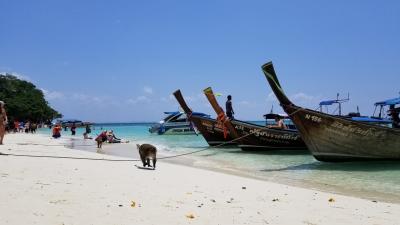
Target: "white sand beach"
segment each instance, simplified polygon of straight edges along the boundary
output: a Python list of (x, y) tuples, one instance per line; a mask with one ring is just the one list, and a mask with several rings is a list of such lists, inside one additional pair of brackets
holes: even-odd
[[(0, 224), (38, 224), (42, 225), (115, 224), (238, 224), (304, 224), (311, 225), (334, 224), (399, 224), (400, 204), (379, 202), (284, 185), (168, 163), (159, 159), (156, 170), (143, 170), (135, 167), (136, 162), (119, 162), (48, 158), (21, 157), (1, 155), (0, 160)], [(63, 146), (69, 139), (55, 140), (42, 135), (18, 134), (8, 134), (5, 138), (5, 145), (0, 145), (0, 152), (8, 154), (41, 155), (117, 159), (123, 158), (69, 149)]]

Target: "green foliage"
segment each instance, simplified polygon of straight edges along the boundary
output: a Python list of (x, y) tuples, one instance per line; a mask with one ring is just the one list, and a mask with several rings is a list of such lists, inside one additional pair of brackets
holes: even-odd
[(18, 79), (14, 76), (9, 74), (3, 75), (0, 74), (0, 99), (6, 103), (6, 109), (9, 120), (11, 122), (15, 119), (22, 121), (44, 122), (48, 122), (56, 118), (62, 117), (62, 115), (55, 110), (51, 108), (46, 100), (45, 100), (43, 92), (41, 90), (37, 89), (35, 85), (27, 81)]

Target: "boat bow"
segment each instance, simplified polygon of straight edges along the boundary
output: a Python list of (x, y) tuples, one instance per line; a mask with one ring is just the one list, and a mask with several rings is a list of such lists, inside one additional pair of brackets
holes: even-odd
[(178, 90), (180, 89), (176, 90), (173, 94), (184, 111), (188, 116), (189, 118), (192, 113), (192, 111), (188, 106), (184, 99), (180, 90)]
[(209, 87), (203, 90), (203, 91), (217, 115), (217, 121), (218, 121), (223, 125), (224, 129), (225, 136), (226, 134), (225, 128), (229, 130), (230, 135), (234, 138), (238, 138), (238, 135), (236, 130), (229, 119), (226, 115), (224, 111), (220, 106), (217, 101), (211, 87)]
[(268, 62), (262, 66), (262, 69), (274, 93), (278, 99), (281, 105), (293, 105), (293, 103), (288, 99), (283, 90), (276, 75), (273, 64), (272, 62)]

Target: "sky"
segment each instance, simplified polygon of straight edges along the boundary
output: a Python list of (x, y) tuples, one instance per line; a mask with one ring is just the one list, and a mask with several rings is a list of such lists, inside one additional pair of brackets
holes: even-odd
[[(126, 0), (101, 1), (53, 0), (22, 1), (16, 0), (0, 0), (0, 72), (13, 74), (34, 84), (43, 91), (49, 104), (68, 118), (72, 118), (95, 122), (129, 122), (160, 121), (164, 111), (174, 111), (180, 108), (171, 94), (180, 88), (191, 109), (215, 115), (201, 91), (210, 86), (223, 96), (217, 98), (223, 106), (227, 95), (232, 95), (236, 119), (261, 120), (263, 114), (273, 109), (278, 113), (282, 111), (261, 70), (261, 65), (272, 60), (281, 85), (291, 100), (298, 105), (314, 109), (318, 107), (319, 101), (336, 98), (338, 92), (343, 98), (350, 94), (350, 101), (342, 106), (344, 112), (356, 111), (358, 105), (362, 114), (372, 115), (374, 102), (400, 96), (400, 1), (344, 0), (299, 1), (257, 0), (246, 1), (232, 0), (205, 0), (201, 1), (179, 0), (150, 0), (146, 1)], [(336, 106), (329, 109), (334, 112)]]

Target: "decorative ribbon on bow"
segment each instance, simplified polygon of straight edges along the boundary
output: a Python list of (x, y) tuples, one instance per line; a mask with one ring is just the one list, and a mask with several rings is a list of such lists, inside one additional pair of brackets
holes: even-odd
[(228, 131), (227, 133), (227, 128), (225, 124), (227, 118), (226, 117), (224, 112), (222, 110), (221, 113), (218, 114), (217, 119), (218, 124), (220, 124), (223, 129), (224, 139), (227, 139)]

